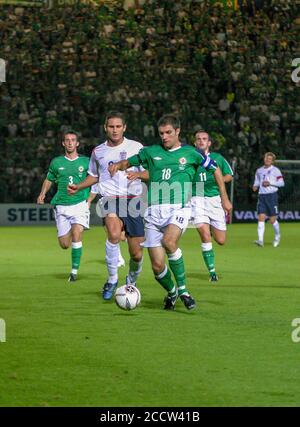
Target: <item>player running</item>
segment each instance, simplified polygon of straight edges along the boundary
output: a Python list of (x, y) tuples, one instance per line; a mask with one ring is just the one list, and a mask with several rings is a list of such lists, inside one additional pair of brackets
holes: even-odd
[[(180, 129), (180, 120), (175, 116), (171, 114), (162, 117), (157, 124), (162, 143), (144, 148), (136, 155), (109, 166), (109, 170), (113, 177), (120, 170), (125, 170), (130, 167), (141, 165), (149, 172), (148, 199), (149, 206), (144, 216), (146, 238), (144, 245), (148, 250), (155, 278), (168, 293), (164, 301), (164, 309), (169, 310), (174, 309), (178, 295), (188, 310), (193, 309), (196, 304), (194, 299), (190, 294), (186, 286), (185, 269), (181, 250), (178, 246), (180, 237), (187, 227), (190, 215), (190, 209), (186, 207), (190, 196), (191, 186), (196, 170), (201, 164), (207, 170), (213, 170), (219, 187), (223, 208), (229, 212), (232, 206), (228, 199), (221, 172), (215, 163), (205, 156), (199, 153), (191, 146), (182, 146), (179, 139)], [(165, 263), (165, 254), (168, 254), (169, 268)], [(171, 270), (176, 280), (176, 286), (172, 280)]]
[[(144, 227), (141, 215), (139, 211), (140, 197), (142, 193), (142, 185), (140, 180), (129, 181), (125, 172), (119, 172), (112, 178), (108, 170), (109, 165), (138, 153), (143, 146), (139, 142), (125, 138), (126, 124), (124, 114), (113, 111), (107, 114), (104, 127), (107, 135), (107, 140), (95, 148), (91, 155), (87, 178), (79, 184), (69, 184), (68, 189), (69, 194), (75, 195), (77, 191), (97, 183), (100, 196), (101, 213), (104, 220), (108, 235), (106, 242), (106, 262), (108, 273), (108, 278), (102, 289), (103, 300), (111, 300), (118, 284), (118, 271), (119, 243), (122, 237), (122, 230), (125, 230), (130, 258), (128, 275), (126, 281), (135, 285), (142, 269), (143, 253), (141, 244), (144, 240)], [(133, 205), (138, 207), (132, 212)], [(140, 168), (133, 168), (135, 172)]]
[(76, 281), (82, 253), (82, 236), (83, 230), (89, 228), (89, 222), (90, 214), (87, 201), (89, 193), (89, 189), (82, 190), (73, 197), (68, 194), (67, 189), (67, 184), (77, 184), (86, 179), (89, 162), (87, 157), (78, 155), (77, 148), (79, 145), (78, 136), (75, 131), (69, 130), (64, 134), (62, 144), (65, 150), (65, 155), (54, 158), (51, 162), (46, 178), (43, 183), (41, 191), (37, 199), (37, 204), (44, 204), (45, 196), (52, 186), (53, 183), (57, 184), (57, 191), (50, 203), (54, 206), (55, 219), (58, 232), (58, 240), (61, 248), (67, 249), (72, 245), (72, 250), (71, 254), (72, 260), (72, 267), (68, 281), (72, 282)]
[[(215, 241), (220, 245), (224, 245), (226, 238), (226, 219), (224, 210), (222, 204), (219, 189), (214, 176), (213, 170), (206, 170), (203, 166), (199, 166), (194, 178), (192, 190), (191, 207), (191, 222), (196, 227), (202, 242), (202, 255), (206, 266), (208, 270), (211, 282), (217, 282), (218, 278), (215, 268), (215, 255), (213, 250), (211, 232)], [(203, 130), (198, 130), (195, 134), (195, 139), (194, 143), (197, 149), (216, 162), (222, 174), (224, 183), (229, 183), (233, 177), (233, 172), (229, 164), (221, 154), (214, 152), (210, 152), (212, 142), (209, 134)]]

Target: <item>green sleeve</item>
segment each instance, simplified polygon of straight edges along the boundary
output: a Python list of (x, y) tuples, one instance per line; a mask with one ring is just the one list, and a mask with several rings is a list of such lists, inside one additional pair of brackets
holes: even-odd
[(219, 158), (221, 159), (217, 159), (217, 162), (222, 172), (222, 175), (229, 175), (233, 176), (233, 171), (231, 167), (227, 161), (224, 157)]
[(132, 156), (127, 159), (129, 163), (130, 166), (138, 166), (140, 165), (144, 167), (142, 168), (149, 169), (149, 164), (148, 160), (147, 151), (144, 149), (146, 148), (142, 148), (137, 155)]
[(216, 162), (208, 156), (204, 156), (203, 154), (198, 151), (195, 150), (196, 159), (197, 161), (197, 165), (200, 166), (204, 167), (206, 170), (210, 170), (215, 171), (217, 167), (218, 166)]
[(47, 175), (46, 179), (47, 179), (52, 182), (55, 182), (57, 177), (56, 169), (54, 163), (54, 161), (51, 161)]

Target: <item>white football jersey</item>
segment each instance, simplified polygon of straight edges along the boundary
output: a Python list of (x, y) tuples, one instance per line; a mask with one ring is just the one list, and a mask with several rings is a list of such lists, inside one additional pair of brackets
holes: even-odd
[[(259, 188), (259, 194), (268, 194), (277, 192), (279, 187), (284, 187), (284, 180), (281, 171), (275, 166), (271, 165), (271, 166), (267, 168), (263, 166), (257, 169), (255, 176), (254, 186)], [(270, 185), (266, 187), (262, 186), (263, 181), (269, 181)]]
[[(91, 176), (98, 177), (99, 182), (92, 187), (92, 192), (96, 192), (103, 196), (136, 196), (142, 194), (142, 186), (140, 178), (130, 182), (127, 178), (126, 171), (118, 171), (112, 178), (108, 170), (108, 166), (121, 160), (125, 160), (130, 157), (137, 154), (143, 146), (142, 144), (136, 141), (125, 138), (122, 143), (114, 147), (108, 146), (106, 141), (102, 144), (98, 145), (93, 151), (90, 160), (88, 172)], [(138, 171), (145, 170), (141, 167), (132, 167), (127, 170), (134, 171)], [(96, 186), (98, 187), (96, 191)]]

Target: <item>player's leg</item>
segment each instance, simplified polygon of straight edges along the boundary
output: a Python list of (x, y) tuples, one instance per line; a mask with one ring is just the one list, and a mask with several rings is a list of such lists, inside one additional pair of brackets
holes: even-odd
[(64, 206), (57, 206), (54, 210), (54, 214), (56, 223), (57, 231), (58, 242), (61, 248), (64, 249), (68, 249), (71, 245), (72, 240), (71, 233), (71, 222), (69, 216), (66, 212), (66, 207)]
[(72, 241), (71, 228), (70, 229), (67, 233), (68, 234), (63, 235), (58, 237), (58, 241), (61, 248), (64, 249), (68, 249), (71, 245)]
[(257, 231), (258, 235), (258, 239), (253, 242), (258, 246), (263, 247), (264, 243), (265, 222), (266, 218), (266, 212), (267, 208), (265, 204), (265, 198), (263, 195), (259, 195), (258, 197), (257, 210), (258, 218)]
[[(164, 300), (164, 309), (169, 310), (174, 310), (177, 297), (177, 289), (172, 279), (171, 272), (165, 262), (165, 257), (166, 253), (164, 248), (160, 246), (155, 247), (148, 247), (148, 251), (151, 263), (152, 268), (155, 278), (160, 285), (167, 291), (167, 295)], [(161, 235), (162, 238), (162, 232)]]
[(196, 228), (200, 236), (202, 243), (201, 247), (202, 249), (202, 256), (205, 264), (209, 273), (210, 281), (215, 282), (219, 280), (216, 273), (215, 264), (215, 254), (213, 248), (211, 237), (210, 225), (206, 223), (201, 223), (196, 225)]
[(146, 210), (144, 218), (145, 224), (145, 240), (143, 243), (143, 247), (148, 248), (149, 255), (153, 272), (156, 280), (167, 292), (167, 295), (164, 299), (164, 309), (169, 310), (174, 309), (177, 298), (177, 290), (172, 278), (171, 272), (165, 262), (165, 257), (166, 253), (161, 243), (163, 236), (162, 228), (164, 224), (161, 223), (160, 206), (152, 206)]
[(277, 247), (279, 245), (280, 241), (280, 227), (279, 223), (277, 219), (278, 211), (278, 194), (277, 192), (269, 195), (268, 200), (269, 206), (269, 210), (268, 214), (269, 216), (269, 220), (273, 227), (275, 236), (274, 237), (273, 243), (273, 247)]
[(58, 242), (61, 248), (63, 249), (67, 249), (71, 246), (72, 240), (72, 236), (71, 229), (72, 225), (71, 222), (70, 217), (67, 213), (67, 207), (63, 206), (57, 206), (54, 210), (55, 219), (56, 223), (57, 230)]
[[(125, 265), (125, 260), (122, 255), (121, 250), (121, 246), (119, 242), (119, 246), (118, 251), (119, 251), (118, 262), (118, 267), (126, 266)], [(121, 233), (120, 240), (121, 241), (126, 241), (126, 239), (125, 230), (123, 229)]]
[(279, 223), (277, 219), (277, 216), (270, 216), (269, 220), (273, 227), (275, 235), (274, 238), (273, 243), (273, 247), (275, 247), (279, 246), (280, 240), (280, 227)]
[[(165, 249), (167, 254), (170, 268), (175, 278), (178, 290), (178, 295), (184, 303), (187, 309), (193, 309), (195, 306), (195, 302), (186, 287), (185, 267), (181, 249), (178, 246), (178, 242), (182, 234), (183, 229), (171, 222), (165, 229), (162, 241), (162, 245)], [(180, 219), (180, 213), (176, 218)]]
[[(118, 243), (118, 267), (126, 266), (125, 265), (125, 261), (122, 255), (121, 250), (120, 243)], [(125, 232), (126, 231), (122, 230), (121, 237), (120, 236), (120, 241), (125, 241), (126, 239)], [(107, 230), (104, 223), (104, 228), (107, 235)]]
[(143, 256), (143, 247), (141, 244), (145, 241), (145, 237), (144, 225), (143, 220), (140, 214), (139, 201), (133, 200), (128, 202), (128, 208), (122, 218), (127, 239), (129, 253), (130, 257), (129, 266), (129, 270), (128, 275), (126, 279), (128, 284), (129, 283), (135, 284), (142, 270)]
[(72, 282), (76, 281), (78, 271), (80, 264), (82, 253), (82, 234), (84, 229), (89, 229), (89, 225), (90, 213), (87, 202), (83, 201), (75, 205), (70, 206), (66, 208), (69, 216), (68, 217), (71, 225), (72, 247), (71, 258), (72, 256), (72, 269), (69, 277), (69, 281)]
[(72, 269), (69, 277), (69, 281), (72, 282), (76, 281), (81, 259), (82, 253), (82, 234), (84, 229), (83, 225), (75, 223), (73, 224), (72, 225), (71, 231), (72, 243), (72, 250), (71, 254), (72, 260)]
[(105, 218), (105, 225), (107, 230), (106, 251), (106, 264), (108, 272), (108, 278), (103, 288), (102, 293), (104, 299), (109, 300), (111, 299), (116, 288), (118, 283), (118, 269), (119, 247), (119, 243), (122, 230), (123, 224), (116, 214), (110, 212)]
[(143, 258), (143, 249), (141, 245), (144, 241), (144, 237), (131, 237), (127, 236), (127, 240), (130, 257), (129, 266), (129, 270), (127, 278), (128, 283), (135, 284), (142, 270)]
[(264, 213), (260, 213), (258, 216), (258, 223), (257, 227), (258, 239), (254, 243), (258, 246), (262, 247), (264, 245), (264, 241), (265, 225), (266, 216)]

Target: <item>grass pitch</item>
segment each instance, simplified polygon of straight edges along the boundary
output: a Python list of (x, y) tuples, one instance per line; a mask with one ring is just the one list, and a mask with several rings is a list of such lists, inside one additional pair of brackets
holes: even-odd
[[(266, 246), (258, 249), (252, 242), (256, 237), (256, 225), (229, 225), (227, 246), (215, 247), (217, 271), (221, 280), (213, 285), (209, 282), (200, 251), (200, 241), (194, 229), (189, 229), (184, 235), (181, 242), (185, 260), (189, 288), (197, 303), (197, 308), (189, 313), (179, 301), (174, 312), (162, 311), (164, 292), (153, 278), (148, 257), (146, 253), (143, 273), (139, 282), (143, 303), (133, 312), (123, 312), (112, 302), (104, 302), (99, 292), (106, 278), (106, 269), (104, 261), (105, 237), (103, 228), (94, 227), (84, 235), (84, 250), (79, 279), (74, 285), (67, 282), (70, 265), (70, 251), (62, 251), (57, 244), (55, 227), (43, 228), (1, 228), (0, 252), (1, 264), (1, 280), (0, 317), (6, 321), (6, 342), (0, 343), (0, 406), (300, 406), (300, 345), (292, 341), (292, 320), (300, 316), (300, 267), (299, 258), (300, 224), (281, 224), (282, 244), (275, 250), (271, 244), (273, 232), (269, 224), (266, 228)], [(120, 284), (124, 283), (127, 268), (120, 268)], [(122, 244), (122, 252), (128, 262), (125, 244)]]

